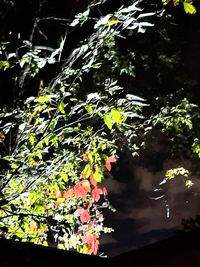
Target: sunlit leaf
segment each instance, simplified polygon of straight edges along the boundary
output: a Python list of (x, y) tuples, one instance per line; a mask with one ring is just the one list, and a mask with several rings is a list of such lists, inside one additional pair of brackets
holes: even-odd
[(122, 116), (121, 112), (116, 109), (112, 109), (111, 112), (112, 117), (115, 122), (117, 123), (121, 123), (122, 119), (123, 116)]
[(97, 171), (95, 171), (93, 175), (95, 181), (99, 183), (102, 181), (103, 177), (102, 173), (101, 173)]
[(91, 174), (92, 170), (90, 164), (86, 164), (85, 169), (84, 167), (83, 173), (85, 174), (85, 178), (89, 178), (89, 177)]
[(42, 104), (51, 102), (51, 101), (50, 97), (46, 95), (47, 96), (39, 96), (37, 100), (37, 102), (41, 103)]
[(183, 4), (185, 12), (191, 14), (195, 14), (196, 13), (196, 9), (192, 4), (185, 1), (184, 0)]
[(63, 102), (60, 102), (58, 106), (58, 110), (63, 114), (65, 114), (65, 109), (64, 111), (65, 106)]
[(114, 17), (112, 17), (107, 23), (108, 26), (112, 26), (118, 23), (118, 20)]
[(107, 127), (111, 130), (113, 125), (112, 119), (111, 115), (107, 114), (104, 116), (104, 121)]

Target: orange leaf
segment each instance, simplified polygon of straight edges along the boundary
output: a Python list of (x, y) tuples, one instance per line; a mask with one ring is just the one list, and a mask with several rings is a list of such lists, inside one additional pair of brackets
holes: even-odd
[(81, 178), (85, 179), (86, 177), (86, 173), (84, 172), (81, 173)]
[(58, 188), (57, 190), (53, 190), (55, 191), (51, 194), (56, 198), (61, 198), (62, 196), (61, 192)]
[(95, 181), (93, 173), (91, 173), (90, 178), (90, 182), (95, 188), (97, 186), (97, 182)]
[(74, 194), (74, 190), (71, 188), (72, 189), (68, 189), (68, 190), (63, 192), (63, 198), (67, 199), (71, 198)]

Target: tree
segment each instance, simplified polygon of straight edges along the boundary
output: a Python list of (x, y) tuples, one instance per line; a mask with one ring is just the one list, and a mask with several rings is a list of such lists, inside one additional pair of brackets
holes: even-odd
[[(12, 74), (19, 89), (12, 107), (6, 106), (2, 108), (1, 117), (1, 141), (3, 149), (1, 161), (0, 208), (0, 232), (3, 237), (22, 241), (28, 241), (44, 245), (55, 245), (59, 248), (76, 250), (84, 253), (97, 254), (100, 234), (113, 230), (104, 226), (103, 209), (108, 208), (112, 209), (107, 198), (107, 189), (99, 185), (111, 170), (112, 164), (116, 162), (118, 152), (131, 143), (133, 137), (137, 135), (142, 109), (146, 104), (144, 99), (133, 94), (128, 94), (118, 83), (116, 74), (123, 64), (121, 71), (131, 75), (133, 66), (128, 66), (121, 59), (116, 66), (112, 65), (118, 58), (116, 51), (116, 42), (125, 34), (136, 32), (144, 33), (147, 26), (152, 26), (151, 22), (145, 21), (154, 13), (144, 13), (137, 2), (121, 8), (114, 12), (98, 17), (92, 17), (93, 11), (100, 3), (97, 2), (88, 6), (84, 12), (76, 15), (74, 20), (67, 24), (67, 29), (81, 28), (89, 20), (93, 28), (92, 34), (81, 42), (67, 57), (63, 57), (63, 49), (66, 39), (66, 34), (62, 37), (58, 47), (54, 48), (34, 43), (35, 30), (39, 29), (39, 35), (45, 35), (38, 26), (39, 22), (48, 18), (37, 18), (34, 25), (30, 40), (23, 40), (23, 44), (12, 51), (13, 43), (1, 43), (1, 67), (3, 71), (14, 70)], [(30, 96), (24, 102), (19, 101), (24, 95), (25, 89), (47, 64), (58, 66), (60, 70), (53, 77), (48, 84), (41, 80), (37, 96)], [(89, 85), (87, 79), (91, 81)]]
[[(104, 226), (103, 209), (112, 208), (107, 198), (107, 190), (101, 184), (104, 178), (108, 177), (121, 152), (129, 149), (134, 157), (144, 148), (147, 137), (156, 128), (167, 136), (169, 144), (166, 153), (177, 161), (175, 168), (166, 172), (165, 182), (181, 174), (187, 187), (193, 185), (189, 177), (189, 171), (184, 169), (182, 162), (184, 157), (198, 161), (199, 153), (199, 131), (198, 127), (199, 115), (197, 111), (199, 104), (198, 98), (193, 95), (193, 90), (198, 82), (188, 75), (182, 46), (191, 42), (191, 37), (187, 41), (177, 38), (178, 32), (183, 29), (175, 23), (177, 18), (175, 14), (169, 16), (168, 9), (164, 10), (152, 1), (132, 2), (123, 3), (104, 1), (91, 1), (84, 11), (76, 15), (74, 19), (53, 16), (44, 12), (45, 2), (39, 2), (39, 8), (35, 16), (34, 27), (19, 37), (14, 30), (12, 38), (2, 32), (0, 74), (5, 75), (6, 87), (12, 89), (12, 104), (1, 105), (1, 152), (0, 167), (1, 171), (0, 196), (1, 236), (46, 245), (54, 245), (60, 248), (92, 254), (98, 253), (100, 235), (113, 230)], [(53, 35), (50, 27), (55, 21)], [(72, 44), (68, 47), (69, 39)]]

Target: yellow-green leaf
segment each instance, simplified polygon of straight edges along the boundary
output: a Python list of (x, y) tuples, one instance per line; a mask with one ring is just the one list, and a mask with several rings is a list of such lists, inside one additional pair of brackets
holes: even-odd
[(121, 112), (120, 112), (116, 109), (112, 109), (111, 112), (112, 117), (115, 122), (117, 123), (121, 123), (122, 119), (122, 115)]
[(33, 146), (36, 141), (35, 135), (33, 134), (31, 134), (29, 138), (29, 141), (32, 146)]
[(42, 103), (40, 104), (49, 103), (51, 101), (50, 97), (46, 95), (47, 96), (39, 96), (37, 100), (37, 102)]
[(100, 183), (101, 182), (103, 177), (102, 173), (101, 173), (97, 171), (95, 171), (93, 176), (96, 182)]
[(96, 63), (92, 65), (92, 68), (97, 69), (99, 69), (101, 67), (102, 63), (98, 62), (100, 63)]
[(86, 106), (85, 108), (90, 115), (93, 113), (93, 106), (91, 105)]
[(67, 174), (63, 172), (62, 171), (59, 175), (62, 181), (63, 180), (65, 182), (67, 182), (68, 178)]
[(113, 125), (112, 119), (111, 115), (106, 114), (104, 117), (104, 121), (107, 127), (111, 130)]
[(179, 5), (180, 1), (181, 0), (173, 0), (173, 2), (174, 6), (175, 6)]
[(9, 61), (0, 61), (0, 70), (1, 68), (5, 68), (5, 69), (10, 67), (10, 65)]
[(118, 20), (114, 17), (112, 17), (107, 23), (108, 26), (110, 26), (114, 25), (118, 23)]
[(183, 4), (185, 12), (191, 14), (195, 14), (196, 12), (196, 8), (190, 3), (184, 1)]
[(83, 172), (84, 173), (86, 178), (90, 178), (88, 177), (90, 176), (92, 171), (91, 168), (90, 164), (87, 164), (84, 169)]
[(62, 103), (61, 101), (60, 104), (58, 106), (58, 110), (63, 114), (65, 114), (64, 105), (63, 101)]

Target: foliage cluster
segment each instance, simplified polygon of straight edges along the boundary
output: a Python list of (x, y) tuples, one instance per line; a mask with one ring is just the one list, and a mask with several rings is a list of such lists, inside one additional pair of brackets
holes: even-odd
[[(69, 250), (73, 249), (83, 253), (98, 254), (99, 240), (101, 233), (107, 233), (113, 230), (104, 226), (103, 209), (108, 208), (112, 209), (107, 198), (107, 189), (99, 185), (108, 174), (112, 166), (117, 160), (117, 154), (125, 146), (131, 146), (132, 138), (137, 135), (142, 109), (146, 104), (144, 99), (133, 94), (129, 94), (119, 85), (115, 75), (110, 75), (110, 71), (115, 71), (120, 65), (113, 65), (117, 57), (115, 53), (116, 41), (131, 32), (136, 31), (144, 33), (146, 28), (153, 25), (145, 19), (149, 17), (154, 13), (144, 13), (136, 1), (126, 7), (122, 7), (112, 14), (107, 14), (98, 18), (92, 17), (91, 13), (92, 7), (77, 15), (74, 20), (69, 23), (68, 27), (73, 28), (82, 27), (89, 19), (93, 24), (93, 33), (76, 47), (67, 58), (62, 58), (63, 47), (65, 42), (64, 36), (57, 49), (35, 45), (30, 41), (25, 40), (23, 46), (9, 53), (8, 43), (1, 43), (1, 68), (5, 71), (12, 68), (17, 71), (16, 78), (18, 84), (22, 91), (28, 80), (32, 80), (48, 64), (55, 64), (62, 61), (61, 68), (47, 86), (41, 79), (38, 96), (30, 96), (23, 103), (19, 102), (15, 103), (13, 107), (3, 107), (1, 113), (1, 142), (4, 147), (1, 159), (2, 164), (0, 186), (0, 233), (2, 237), (23, 241), (28, 241), (44, 245), (52, 245)], [(88, 88), (86, 79), (91, 79), (95, 86)], [(124, 63), (124, 72), (131, 73), (131, 69)]]

